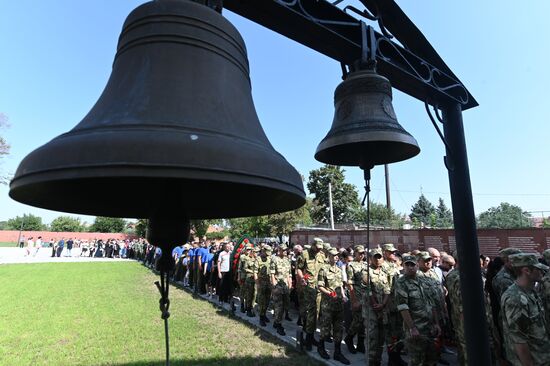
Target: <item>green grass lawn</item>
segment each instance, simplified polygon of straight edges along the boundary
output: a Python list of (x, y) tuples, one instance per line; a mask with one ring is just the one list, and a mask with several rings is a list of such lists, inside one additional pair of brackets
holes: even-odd
[[(0, 365), (125, 365), (131, 366), (164, 365), (164, 329), (158, 306), (159, 294), (154, 282), (158, 278), (137, 262), (59, 263), (0, 265)], [(316, 361), (284, 345), (274, 338), (229, 317), (207, 302), (195, 299), (186, 292), (170, 287), (171, 302), (169, 319), (171, 360), (174, 365), (319, 365)]]
[(16, 247), (17, 245), (17, 243), (15, 242), (0, 242), (0, 247)]

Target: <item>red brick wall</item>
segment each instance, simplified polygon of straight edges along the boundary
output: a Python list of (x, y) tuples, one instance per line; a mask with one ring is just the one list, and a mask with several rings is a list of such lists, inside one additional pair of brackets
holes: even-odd
[[(478, 229), (478, 241), (481, 253), (494, 258), (502, 248), (515, 247), (527, 252), (541, 252), (550, 247), (550, 230), (539, 228), (531, 228), (527, 229)], [(456, 249), (455, 235), (454, 230), (444, 229), (423, 229), (419, 230), (370, 230), (370, 242), (372, 247), (382, 243), (393, 243), (403, 252), (431, 247), (450, 252)], [(291, 233), (290, 242), (303, 245), (312, 242), (314, 237), (318, 237), (337, 247), (347, 247), (351, 245), (366, 244), (366, 230), (296, 230)]]
[[(58, 240), (62, 238), (76, 238), (80, 240), (85, 240), (100, 239), (104, 240), (109, 239), (132, 239), (136, 236), (119, 233), (83, 233), (61, 232), (37, 231), (22, 231), (20, 235), (24, 235), (27, 239), (32, 236), (35, 240), (38, 236), (42, 236), (42, 241), (48, 241), (51, 239)], [(17, 242), (19, 235), (19, 231), (0, 231), (0, 242)]]

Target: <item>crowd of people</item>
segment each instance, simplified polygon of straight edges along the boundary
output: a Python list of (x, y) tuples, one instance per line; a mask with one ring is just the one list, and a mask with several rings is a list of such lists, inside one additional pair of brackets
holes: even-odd
[(51, 257), (71, 257), (75, 256), (82, 257), (107, 258), (120, 258), (137, 259), (137, 251), (143, 251), (148, 245), (144, 239), (123, 240), (111, 239), (104, 240), (100, 239), (94, 239), (90, 240), (67, 237), (44, 239), (39, 235), (36, 239), (33, 237), (26, 238), (22, 236), (19, 241), (19, 247), (24, 249), (24, 255), (35, 257), (40, 250), (51, 250)]
[[(271, 321), (279, 334), (285, 335), (285, 322), (292, 321), (287, 310), (294, 305), (299, 315), (296, 321), (303, 333), (300, 343), (308, 351), (315, 349), (323, 359), (331, 358), (325, 348), (326, 342), (334, 342), (334, 359), (344, 364), (350, 364), (341, 348), (342, 341), (349, 353), (364, 353), (370, 365), (381, 365), (383, 351), (387, 352), (388, 365), (407, 365), (401, 357), (406, 348), (411, 366), (447, 364), (440, 356), (442, 352), (451, 352), (447, 346), (456, 345), (459, 365), (467, 365), (458, 257), (432, 248), (400, 254), (392, 243), (383, 244), (367, 251), (362, 245), (338, 249), (320, 239), (316, 239), (306, 246), (268, 243), (249, 244), (239, 249), (238, 256), (231, 257), (235, 243), (208, 244), (204, 242), (188, 244), (175, 248), (172, 253), (176, 263), (173, 279), (208, 297), (217, 296), (220, 302), (229, 303), (236, 312), (236, 298), (240, 299), (240, 311), (251, 317), (258, 316), (260, 325), (264, 326)], [(546, 265), (550, 260), (550, 250), (545, 251), (542, 258), (533, 253), (522, 253), (519, 249), (506, 248), (494, 259), (480, 256), (480, 273), (484, 282), (487, 319), (492, 357), (495, 365), (550, 365), (550, 276)], [(152, 268), (163, 253), (158, 248), (145, 244), (136, 256)], [(271, 320), (267, 317), (269, 305), (275, 310)], [(320, 339), (314, 337), (316, 328), (320, 328)]]

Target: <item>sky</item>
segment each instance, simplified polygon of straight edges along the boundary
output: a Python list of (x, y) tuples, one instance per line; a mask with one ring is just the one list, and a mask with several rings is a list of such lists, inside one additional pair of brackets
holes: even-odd
[[(475, 210), (478, 214), (505, 201), (517, 205), (537, 216), (550, 215), (550, 170), (547, 166), (550, 137), (548, 114), (550, 42), (544, 40), (550, 33), (547, 16), (550, 12), (550, 1), (532, 0), (528, 6), (519, 6), (516, 1), (483, 1), (397, 0), (399, 5), (424, 34), (450, 68), (464, 84), (480, 105), (463, 113)], [(33, 150), (74, 127), (94, 105), (109, 77), (122, 24), (131, 10), (144, 2), (133, 0), (53, 0), (48, 2), (21, 0), (17, 1), (0, 1), (0, 112), (9, 118), (10, 127), (0, 132), (11, 145), (11, 154), (0, 162), (1, 173), (14, 173), (20, 161)], [(263, 127), (272, 145), (306, 178), (310, 171), (323, 166), (313, 158), (315, 149), (330, 128), (334, 114), (333, 91), (341, 81), (341, 70), (338, 62), (228, 11), (223, 14), (239, 30), (247, 46), (254, 104)], [(397, 212), (408, 213), (422, 192), (435, 205), (440, 196), (450, 206), (448, 175), (443, 163), (444, 148), (424, 109), (423, 103), (394, 89), (394, 108), (401, 125), (415, 137), (422, 152), (412, 159), (389, 165), (391, 204)], [(9, 186), (0, 186), (0, 222), (28, 212), (42, 217), (45, 224), (64, 213), (35, 208), (16, 202), (8, 196)], [(376, 167), (372, 173), (372, 201), (385, 203), (383, 167)], [(357, 186), (359, 194), (363, 194), (362, 172), (357, 168), (345, 167), (346, 181)], [(341, 5), (360, 5), (359, 1), (344, 1)], [(93, 222), (94, 217), (80, 216), (85, 222)]]

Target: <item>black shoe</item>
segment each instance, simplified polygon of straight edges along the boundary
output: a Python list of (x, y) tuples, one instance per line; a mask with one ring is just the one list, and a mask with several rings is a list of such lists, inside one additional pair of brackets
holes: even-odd
[(231, 310), (234, 314), (236, 310), (236, 307), (234, 303), (231, 303)]
[(311, 351), (312, 349), (313, 334), (307, 333), (306, 332), (306, 337), (304, 343), (304, 347), (306, 350), (307, 351)]
[(342, 363), (346, 365), (350, 365), (350, 361), (346, 358), (345, 357), (340, 351), (335, 351), (333, 357), (333, 359)]
[(302, 318), (300, 317), (298, 317), (298, 319), (296, 323), (298, 326), (302, 326), (303, 325), (302, 322)]
[(288, 312), (286, 312), (285, 315), (285, 320), (290, 321), (292, 321), (292, 318), (290, 318)]
[(246, 311), (246, 315), (249, 317), (255, 317), (255, 313), (250, 309)]
[(324, 340), (328, 343), (333, 343), (333, 338), (329, 336), (330, 337), (328, 337)]
[(358, 336), (358, 342), (356, 347), (356, 351), (361, 353), (365, 353), (365, 340), (364, 336)]
[(347, 335), (344, 339), (344, 341), (350, 353), (355, 354), (357, 353), (357, 351), (354, 345), (353, 340), (353, 336), (349, 335)]
[(244, 307), (244, 303), (241, 301), (240, 309), (241, 313), (245, 313), (246, 311)]
[(283, 327), (280, 324), (277, 328), (277, 333), (282, 336), (285, 336), (286, 334)]
[(326, 350), (325, 349), (324, 345), (324, 341), (320, 340), (322, 341), (319, 341), (319, 345), (317, 346), (317, 350), (320, 356), (324, 359), (330, 359), (330, 357)]
[(260, 326), (264, 327), (266, 326), (266, 322), (265, 322), (263, 317), (261, 315), (259, 321)]

